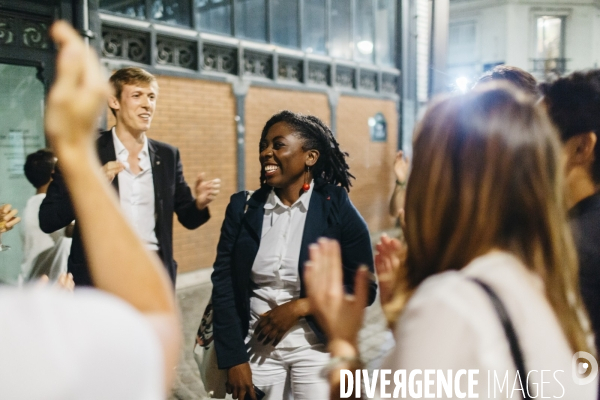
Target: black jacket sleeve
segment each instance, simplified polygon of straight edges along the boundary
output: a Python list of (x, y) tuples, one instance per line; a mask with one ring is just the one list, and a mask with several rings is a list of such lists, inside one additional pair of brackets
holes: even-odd
[[(368, 268), (371, 273), (374, 273), (374, 261), (370, 236), (367, 225), (362, 217), (351, 202), (347, 194), (344, 192), (340, 206), (341, 238), (340, 242), (342, 255), (344, 287), (347, 293), (353, 293), (355, 277), (358, 268), (364, 265)], [(370, 281), (368, 306), (372, 304), (376, 297), (377, 285), (374, 281)]]
[(39, 223), (42, 231), (49, 234), (67, 226), (75, 219), (75, 215), (68, 191), (61, 173), (57, 165), (52, 176), (53, 179), (48, 188), (47, 193), (40, 207), (39, 214)]
[(241, 320), (237, 311), (233, 284), (232, 255), (242, 220), (246, 198), (245, 192), (240, 192), (231, 196), (230, 202), (227, 208), (221, 231), (214, 268), (211, 278), (213, 285), (212, 298), (214, 313), (214, 338), (218, 364), (219, 369), (223, 369), (247, 362), (249, 358), (246, 351)]
[(174, 210), (177, 215), (179, 222), (188, 229), (195, 229), (197, 228), (209, 220), (210, 216), (208, 207), (207, 207), (200, 211), (196, 206), (195, 199), (192, 194), (191, 190), (184, 178), (183, 171), (179, 150), (175, 148), (176, 154), (175, 160), (176, 164), (175, 189)]

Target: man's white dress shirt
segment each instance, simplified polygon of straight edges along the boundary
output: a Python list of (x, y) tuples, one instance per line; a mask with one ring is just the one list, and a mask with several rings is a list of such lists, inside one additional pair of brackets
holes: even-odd
[(119, 186), (119, 192), (120, 204), (126, 216), (132, 224), (136, 232), (143, 240), (146, 244), (148, 249), (155, 251), (159, 249), (158, 241), (155, 230), (156, 223), (155, 218), (155, 200), (153, 176), (147, 138), (144, 134), (144, 142), (143, 147), (138, 155), (139, 165), (141, 172), (136, 175), (132, 172), (128, 161), (129, 153), (117, 136), (114, 127), (112, 133), (116, 156), (118, 161), (124, 164), (125, 169), (119, 173), (117, 177)]
[[(298, 267), (302, 238), (311, 196), (313, 191), (314, 181), (307, 192), (303, 193), (297, 201), (291, 206), (284, 205), (272, 189), (264, 206), (263, 224), (260, 245), (251, 272), (251, 278), (253, 290), (250, 300), (250, 329), (247, 339), (248, 343), (253, 333), (254, 327), (260, 315), (278, 306), (300, 297), (300, 281)], [(303, 317), (284, 337), (276, 347), (281, 348), (298, 347), (308, 344), (318, 343), (316, 336)]]

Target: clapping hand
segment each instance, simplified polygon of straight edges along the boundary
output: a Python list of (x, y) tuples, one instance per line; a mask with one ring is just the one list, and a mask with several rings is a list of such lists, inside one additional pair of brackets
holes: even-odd
[(220, 187), (221, 181), (219, 178), (207, 181), (205, 179), (205, 175), (206, 174), (202, 173), (198, 175), (195, 186), (196, 204), (197, 208), (201, 210), (208, 206), (216, 197), (220, 191)]
[(349, 295), (344, 291), (343, 282), (343, 276), (340, 247), (336, 240), (322, 238), (316, 243), (309, 247), (310, 259), (306, 264), (304, 273), (306, 290), (312, 311), (325, 331), (330, 342), (330, 348), (333, 343), (345, 343), (357, 349), (357, 336), (362, 324), (364, 312), (368, 299), (370, 273), (366, 267), (360, 267), (356, 273), (354, 295)]
[(399, 274), (404, 272), (402, 267), (406, 257), (407, 246), (397, 239), (393, 239), (384, 234), (381, 238), (380, 242), (376, 245), (375, 268), (379, 283), (380, 293), (380, 300), (383, 308), (390, 303), (394, 296), (396, 290), (402, 290), (398, 286), (399, 278)]

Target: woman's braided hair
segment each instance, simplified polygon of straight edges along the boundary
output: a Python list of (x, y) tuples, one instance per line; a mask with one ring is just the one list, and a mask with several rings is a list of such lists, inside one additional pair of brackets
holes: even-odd
[[(326, 124), (318, 118), (314, 116), (300, 114), (285, 110), (273, 115), (264, 126), (261, 136), (261, 141), (265, 138), (271, 127), (277, 123), (284, 122), (294, 129), (294, 134), (302, 138), (304, 142), (303, 147), (304, 150), (317, 150), (321, 154), (312, 169), (312, 174), (315, 181), (315, 186), (319, 187), (326, 184), (339, 185), (343, 187), (349, 192), (351, 184), (350, 178), (356, 179), (349, 171), (349, 167), (345, 159), (350, 155), (342, 151), (332, 132)], [(261, 174), (260, 181), (262, 186), (266, 184), (266, 180), (264, 172), (261, 168)]]

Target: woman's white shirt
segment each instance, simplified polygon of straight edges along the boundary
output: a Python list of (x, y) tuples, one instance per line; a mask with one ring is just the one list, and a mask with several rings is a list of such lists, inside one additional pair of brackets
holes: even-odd
[(89, 289), (78, 289), (73, 293), (61, 292), (55, 289), (26, 288), (21, 290), (3, 287), (0, 291), (0, 318), (2, 325), (0, 332), (0, 399), (89, 400), (159, 400), (165, 397), (164, 368), (164, 359), (158, 337), (144, 317), (121, 299), (97, 290)]
[[(309, 190), (301, 194), (298, 200), (290, 206), (284, 205), (272, 189), (264, 205), (264, 212), (260, 246), (251, 270), (252, 292), (250, 299), (250, 328), (245, 342), (250, 341), (254, 326), (262, 314), (278, 306), (300, 297), (299, 259), (303, 234), (314, 185), (313, 180)], [(303, 317), (296, 325), (289, 330), (277, 346), (279, 348), (288, 348), (317, 343), (318, 339)]]
[[(522, 398), (509, 345), (500, 321), (487, 294), (470, 277), (477, 278), (491, 286), (505, 306), (517, 334), (524, 357), (531, 397), (558, 398), (583, 400), (596, 398), (598, 380), (582, 387), (574, 383), (571, 368), (573, 354), (560, 326), (557, 318), (545, 296), (543, 283), (539, 277), (530, 271), (515, 257), (509, 253), (494, 251), (474, 260), (460, 272), (452, 271), (441, 273), (426, 279), (417, 289), (396, 324), (395, 331), (396, 345), (385, 361), (381, 369), (406, 370), (407, 376), (414, 370), (431, 370), (452, 371), (453, 377), (461, 370), (479, 370), (472, 378), (478, 381), (473, 388), (480, 398), (501, 399)], [(461, 379), (460, 393), (467, 393), (467, 373)], [(437, 396), (437, 383), (428, 389)], [(393, 381), (387, 393), (392, 393), (394, 387)], [(423, 374), (416, 378), (423, 380)], [(453, 388), (453, 396), (458, 396)], [(423, 386), (423, 399), (426, 394)]]

